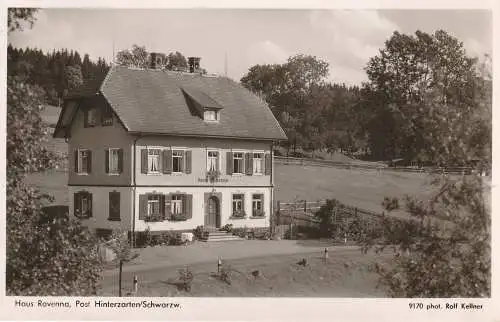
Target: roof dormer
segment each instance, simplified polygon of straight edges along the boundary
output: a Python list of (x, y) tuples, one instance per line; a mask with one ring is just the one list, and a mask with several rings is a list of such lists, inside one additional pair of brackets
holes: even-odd
[(191, 87), (183, 86), (182, 90), (188, 102), (188, 105), (199, 117), (208, 122), (218, 122), (220, 119), (220, 114), (223, 107), (208, 95), (205, 93), (195, 88)]

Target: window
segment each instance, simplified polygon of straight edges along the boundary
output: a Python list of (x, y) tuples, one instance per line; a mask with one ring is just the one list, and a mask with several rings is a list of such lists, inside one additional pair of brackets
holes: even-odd
[(213, 110), (205, 110), (204, 113), (204, 120), (207, 121), (217, 121), (218, 119), (218, 115), (217, 111)]
[(88, 218), (92, 216), (92, 194), (88, 192), (84, 191), (81, 191), (74, 194), (74, 215), (79, 218)]
[(254, 194), (252, 198), (252, 216), (263, 216), (263, 195), (261, 194)]
[(120, 149), (109, 149), (108, 169), (108, 173), (115, 174), (121, 173), (120, 172), (120, 158), (121, 156)]
[(175, 215), (182, 214), (183, 210), (183, 196), (181, 195), (174, 195), (172, 196), (171, 205), (171, 213)]
[(184, 151), (175, 151), (175, 149), (172, 153), (172, 168), (174, 173), (182, 173), (184, 170)]
[(109, 126), (113, 124), (113, 116), (112, 111), (110, 107), (107, 107), (103, 109), (102, 120), (102, 125), (105, 126)]
[(237, 153), (233, 153), (233, 173), (242, 174), (243, 174), (244, 168), (243, 153), (239, 152), (235, 152)]
[(149, 216), (160, 215), (160, 195), (149, 195), (148, 198), (147, 215)]
[(253, 173), (256, 174), (262, 174), (263, 172), (263, 161), (264, 163), (263, 153), (253, 153)]
[(115, 191), (109, 192), (109, 216), (108, 220), (117, 221), (121, 220), (120, 219), (120, 192)]
[(218, 151), (208, 151), (207, 160), (207, 171), (218, 171), (219, 169), (219, 155)]
[(76, 172), (80, 174), (86, 174), (90, 173), (91, 169), (91, 154), (90, 150), (82, 149), (77, 150), (76, 168)]
[(86, 114), (85, 121), (86, 119), (85, 126), (90, 127), (95, 126), (97, 122), (97, 110), (94, 108), (89, 108), (88, 110), (87, 108)]
[(243, 207), (244, 195), (242, 194), (235, 194), (233, 195), (232, 206), (232, 210), (233, 216), (242, 217), (244, 216), (244, 205)]
[(160, 150), (158, 149), (148, 149), (148, 172), (157, 173), (161, 170), (159, 170), (160, 162)]

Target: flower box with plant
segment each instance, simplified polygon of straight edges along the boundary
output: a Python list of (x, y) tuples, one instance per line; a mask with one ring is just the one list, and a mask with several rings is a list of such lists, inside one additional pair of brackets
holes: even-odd
[(211, 182), (215, 182), (220, 176), (221, 175), (220, 171), (212, 169), (210, 170), (208, 170), (206, 174), (206, 178)]
[(171, 215), (169, 220), (172, 221), (184, 221), (188, 220), (187, 216), (184, 214), (173, 214)]
[(246, 214), (244, 210), (235, 210), (237, 211), (233, 211), (231, 218), (234, 219), (242, 219), (246, 217)]
[(265, 212), (262, 210), (260, 210), (254, 209), (252, 214), (252, 218), (261, 218), (265, 217)]
[(151, 214), (145, 217), (144, 221), (149, 222), (160, 222), (164, 221), (164, 215), (162, 214), (157, 213), (155, 214)]

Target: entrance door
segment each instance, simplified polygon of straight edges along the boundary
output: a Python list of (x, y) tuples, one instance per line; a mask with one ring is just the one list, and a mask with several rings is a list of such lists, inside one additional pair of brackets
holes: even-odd
[(219, 200), (216, 196), (211, 196), (208, 200), (208, 204), (206, 205), (208, 210), (208, 213), (206, 217), (205, 225), (208, 226), (219, 228), (221, 227), (220, 208), (219, 204)]

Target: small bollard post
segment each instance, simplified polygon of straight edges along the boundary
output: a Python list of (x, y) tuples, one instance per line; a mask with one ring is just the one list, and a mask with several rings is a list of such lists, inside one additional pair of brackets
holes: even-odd
[(134, 276), (133, 280), (134, 294), (137, 294), (138, 288), (138, 280), (137, 276)]
[(324, 253), (324, 261), (327, 262), (328, 258), (328, 250), (325, 246)]
[(218, 259), (217, 268), (217, 272), (220, 273), (220, 269), (222, 265), (222, 263), (221, 259)]
[(347, 235), (345, 232), (344, 237), (344, 243), (346, 246), (347, 242)]

